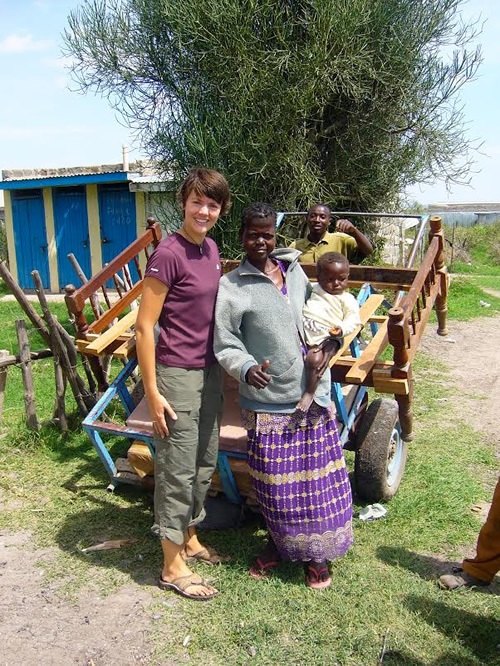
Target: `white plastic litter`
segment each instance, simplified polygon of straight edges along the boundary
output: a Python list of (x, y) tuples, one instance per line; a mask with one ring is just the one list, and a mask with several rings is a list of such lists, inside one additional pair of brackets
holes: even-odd
[(479, 303), (482, 307), (486, 307), (487, 308), (491, 306), (491, 304), (483, 300), (480, 300)]
[(359, 519), (363, 521), (375, 520), (382, 517), (386, 515), (387, 511), (380, 503), (368, 505), (359, 511)]

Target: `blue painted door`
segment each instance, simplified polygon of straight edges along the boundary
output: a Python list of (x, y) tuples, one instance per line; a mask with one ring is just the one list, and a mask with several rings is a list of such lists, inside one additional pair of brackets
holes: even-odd
[(34, 289), (35, 287), (31, 274), (34, 269), (38, 270), (44, 289), (50, 289), (48, 252), (43, 195), (41, 189), (28, 189), (30, 190), (13, 191), (11, 196), (13, 221), (13, 228), (18, 274), (18, 283), (24, 289)]
[[(115, 185), (99, 185), (98, 192), (99, 210), (103, 265), (109, 262), (137, 238), (135, 195), (129, 191), (128, 184), (117, 184)], [(137, 280), (137, 275), (134, 269), (133, 280)]]
[(61, 289), (71, 282), (79, 287), (80, 281), (72, 265), (67, 257), (68, 253), (73, 253), (87, 278), (91, 278), (91, 269), (86, 191), (84, 186), (74, 187), (54, 188), (53, 193), (54, 219), (57, 253), (57, 260), (59, 280), (59, 285)]

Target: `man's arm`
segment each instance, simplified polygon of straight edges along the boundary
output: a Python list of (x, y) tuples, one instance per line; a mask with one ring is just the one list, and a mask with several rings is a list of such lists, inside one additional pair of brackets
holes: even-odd
[(356, 228), (352, 222), (346, 219), (339, 219), (336, 224), (336, 231), (348, 234), (353, 237), (357, 244), (359, 253), (363, 256), (367, 256), (373, 252), (373, 246), (369, 240), (360, 230)]

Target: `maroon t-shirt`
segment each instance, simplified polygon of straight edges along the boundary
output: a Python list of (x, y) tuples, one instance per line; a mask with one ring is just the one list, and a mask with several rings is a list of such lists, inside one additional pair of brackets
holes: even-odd
[(148, 261), (145, 276), (155, 278), (167, 285), (169, 290), (159, 320), (160, 333), (156, 348), (156, 361), (166, 366), (193, 369), (199, 369), (216, 363), (213, 348), (214, 316), (216, 299), (221, 270), (218, 248), (213, 239), (205, 238), (201, 254), (199, 246), (189, 242), (180, 235), (176, 233), (161, 241)]

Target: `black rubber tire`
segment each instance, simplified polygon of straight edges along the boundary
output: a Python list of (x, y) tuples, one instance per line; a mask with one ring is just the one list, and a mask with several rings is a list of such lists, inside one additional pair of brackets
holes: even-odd
[(385, 398), (378, 398), (369, 405), (358, 429), (355, 442), (356, 448), (354, 477), (356, 493), (360, 499), (370, 502), (388, 501), (395, 495), (398, 489), (403, 475), (407, 457), (407, 443), (401, 439), (401, 430), (398, 418), (398, 407), (396, 401)]

